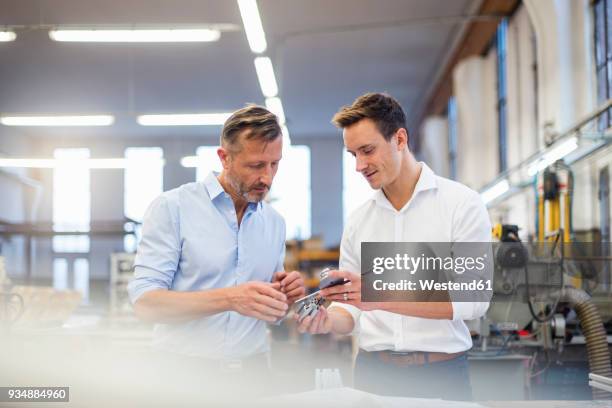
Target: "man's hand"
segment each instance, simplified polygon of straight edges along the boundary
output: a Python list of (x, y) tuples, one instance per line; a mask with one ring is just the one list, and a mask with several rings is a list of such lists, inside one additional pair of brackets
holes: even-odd
[(362, 310), (366, 310), (366, 304), (362, 303), (361, 298), (361, 275), (356, 273), (345, 271), (333, 270), (328, 272), (328, 276), (333, 279), (341, 278), (350, 281), (344, 284), (331, 287), (321, 290), (321, 295), (327, 299), (338, 302), (352, 305)]
[(295, 320), (298, 321), (298, 330), (300, 333), (321, 334), (326, 334), (330, 332), (332, 328), (332, 322), (325, 307), (321, 306), (318, 311), (316, 315), (312, 316), (306, 316), (300, 323), (298, 314), (294, 315)]
[(288, 306), (294, 303), (298, 299), (305, 296), (305, 292), (304, 281), (300, 272), (296, 271), (289, 272), (281, 271), (274, 274), (272, 281), (272, 283), (280, 283), (280, 291), (287, 296), (287, 304)]
[(279, 290), (279, 285), (264, 282), (252, 281), (230, 288), (229, 299), (232, 310), (246, 316), (252, 317), (272, 323), (283, 317), (287, 312), (288, 307), (287, 303), (287, 296)]

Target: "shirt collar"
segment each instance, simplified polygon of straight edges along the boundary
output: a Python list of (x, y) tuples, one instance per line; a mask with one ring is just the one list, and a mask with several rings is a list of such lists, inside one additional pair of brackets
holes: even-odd
[[(418, 194), (424, 191), (437, 188), (436, 175), (424, 162), (418, 162), (421, 166), (421, 172), (412, 196), (400, 211), (403, 211)], [(378, 189), (373, 197), (377, 205), (395, 210), (385, 195), (382, 189)]]
[[(230, 196), (225, 191), (220, 183), (218, 179), (219, 172), (211, 171), (204, 180), (204, 184), (207, 191), (211, 200), (212, 201), (220, 195), (224, 195), (231, 200)], [(263, 201), (256, 203), (248, 203), (247, 208), (255, 211), (261, 209), (263, 206)]]
[(214, 200), (216, 197), (225, 192), (217, 177), (220, 174), (217, 172), (211, 171), (204, 180), (204, 184), (211, 200)]

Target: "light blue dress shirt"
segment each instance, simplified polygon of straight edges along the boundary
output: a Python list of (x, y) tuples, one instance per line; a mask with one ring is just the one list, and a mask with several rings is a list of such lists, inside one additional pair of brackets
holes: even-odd
[[(135, 261), (135, 277), (127, 287), (132, 304), (145, 292), (160, 289), (179, 291), (194, 291), (235, 286), (250, 281), (271, 281), (274, 272), (283, 270), (286, 231), (284, 219), (267, 203), (249, 203), (239, 227), (233, 202), (223, 188), (212, 171), (203, 182), (189, 183), (164, 193), (154, 200), (145, 214), (142, 235)], [(229, 311), (177, 324), (156, 324), (154, 331), (153, 348), (177, 353), (215, 359), (228, 358), (242, 358), (269, 350), (265, 322)]]

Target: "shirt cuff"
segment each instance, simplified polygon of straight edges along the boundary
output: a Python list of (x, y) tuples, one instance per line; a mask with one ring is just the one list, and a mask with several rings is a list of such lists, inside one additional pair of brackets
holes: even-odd
[(141, 296), (147, 292), (160, 289), (169, 290), (165, 282), (153, 278), (147, 277), (138, 277), (140, 278), (135, 278), (128, 283), (127, 289), (130, 301), (133, 306)]
[(489, 302), (452, 302), (453, 316), (453, 320), (472, 320), (477, 319), (483, 316), (486, 312), (489, 306)]
[(360, 319), (361, 311), (360, 309), (352, 305), (336, 302), (332, 302), (328, 308), (328, 310), (332, 308), (336, 308), (336, 307), (344, 309), (346, 311), (352, 316), (354, 324), (353, 329), (348, 335), (354, 336), (358, 334), (360, 327), (359, 323)]

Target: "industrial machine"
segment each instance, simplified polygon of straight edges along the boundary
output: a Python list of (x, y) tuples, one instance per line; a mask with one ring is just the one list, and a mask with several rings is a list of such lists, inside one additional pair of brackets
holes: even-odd
[[(493, 300), (481, 327), (476, 353), (498, 356), (517, 352), (532, 357), (530, 380), (555, 365), (561, 365), (566, 361), (588, 361), (588, 371), (599, 376), (612, 377), (606, 324), (612, 317), (609, 311), (610, 293), (609, 242), (579, 242), (575, 239), (572, 223), (573, 176), (568, 166), (559, 161), (538, 174), (536, 181), (537, 210), (535, 239), (523, 243), (519, 237), (519, 228), (514, 225), (495, 225), (493, 234), (497, 241), (494, 248), (495, 267)], [(612, 394), (601, 389), (592, 388), (593, 399), (609, 399)]]

